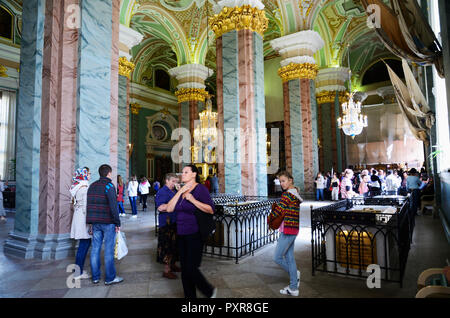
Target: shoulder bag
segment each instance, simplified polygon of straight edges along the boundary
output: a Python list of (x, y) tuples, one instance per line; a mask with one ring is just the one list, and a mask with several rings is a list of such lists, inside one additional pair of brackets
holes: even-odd
[(216, 223), (214, 219), (213, 214), (202, 212), (201, 210), (197, 209), (196, 209), (194, 213), (198, 223), (199, 229), (200, 234), (203, 241), (206, 241), (210, 235), (214, 234), (216, 229)]
[[(269, 228), (273, 230), (277, 230), (280, 226), (284, 219), (285, 214), (284, 212), (280, 213), (281, 214), (276, 217), (274, 216), (272, 212), (271, 212), (268, 216), (267, 220)], [(275, 201), (272, 205), (272, 211), (275, 209), (276, 202)]]

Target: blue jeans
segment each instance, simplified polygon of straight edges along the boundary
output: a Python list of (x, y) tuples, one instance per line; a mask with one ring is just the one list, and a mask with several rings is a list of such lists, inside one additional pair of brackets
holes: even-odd
[(124, 205), (123, 207), (123, 202), (119, 201), (117, 202), (118, 204), (118, 208), (120, 215), (121, 213), (125, 214)]
[(101, 264), (100, 259), (103, 240), (105, 241), (104, 261), (105, 267), (105, 282), (110, 282), (114, 280), (116, 276), (116, 271), (114, 263), (114, 253), (116, 233), (115, 230), (115, 224), (100, 224), (96, 223), (98, 224), (93, 224), (93, 229), (92, 248), (90, 257), (92, 277), (92, 280), (99, 280), (101, 275), (101, 269), (100, 271)]
[(297, 268), (294, 256), (294, 246), (296, 235), (286, 235), (283, 233), (281, 233), (279, 238), (277, 244), (274, 256), (274, 261), (278, 264), (289, 274), (290, 278), (290, 284), (289, 286), (291, 290), (298, 290), (297, 283)]
[(319, 201), (319, 196), (323, 202), (324, 200), (324, 189), (316, 189), (316, 200)]
[(83, 274), (83, 270), (85, 261), (89, 248), (91, 245), (91, 239), (80, 239), (79, 242), (78, 250), (77, 251), (75, 264), (79, 266), (80, 270), (80, 275)]
[(138, 197), (129, 197), (130, 203), (132, 209), (132, 213), (133, 215), (137, 215), (137, 211), (136, 198)]

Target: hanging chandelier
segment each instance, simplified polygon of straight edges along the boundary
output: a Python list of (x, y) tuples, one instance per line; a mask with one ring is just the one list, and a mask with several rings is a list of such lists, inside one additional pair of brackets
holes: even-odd
[(343, 118), (339, 117), (337, 121), (338, 121), (338, 125), (339, 129), (342, 129), (345, 134), (353, 138), (357, 135), (361, 134), (363, 128), (368, 127), (367, 116), (361, 115), (361, 102), (354, 102), (353, 97), (354, 94), (351, 94), (349, 101), (342, 104), (342, 108)]
[[(217, 138), (217, 113), (212, 111), (212, 107), (211, 96), (208, 94), (206, 102), (206, 109), (199, 114), (199, 124), (194, 130), (193, 162), (202, 162), (213, 163), (216, 161), (214, 148), (216, 148), (211, 145), (215, 145)], [(198, 158), (198, 152), (201, 148), (203, 151), (203, 158)]]
[[(360, 101), (354, 102), (353, 98), (356, 92), (350, 94), (349, 101), (342, 104), (342, 112), (343, 116), (337, 119), (339, 129), (342, 129), (345, 134), (352, 137), (354, 139), (356, 135), (360, 135), (364, 127), (368, 126), (367, 116), (361, 115), (361, 105), (362, 105)], [(350, 50), (350, 45), (348, 45), (348, 54), (349, 76), (349, 91), (352, 92), (351, 85), (352, 87), (351, 80)]]

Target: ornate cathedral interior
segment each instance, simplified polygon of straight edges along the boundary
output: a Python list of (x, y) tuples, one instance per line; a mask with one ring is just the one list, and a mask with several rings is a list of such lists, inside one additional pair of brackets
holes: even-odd
[[(450, 79), (450, 2), (442, 0), (9, 0), (0, 0), (0, 176), (5, 218), (0, 224), (0, 298), (121, 297), (184, 297), (180, 281), (161, 278), (162, 265), (156, 262), (158, 219), (155, 183), (164, 186), (168, 172), (180, 175), (187, 164), (196, 165), (201, 183), (208, 187), (216, 207), (216, 232), (204, 248), (202, 270), (218, 289), (220, 298), (276, 298), (288, 277), (272, 260), (277, 233), (267, 228), (267, 214), (281, 195), (277, 174), (288, 170), (304, 201), (300, 206), (300, 228), (294, 253), (301, 275), (300, 298), (364, 297), (448, 297), (450, 293)], [(112, 185), (118, 186), (118, 174), (126, 186), (135, 176), (140, 183), (145, 177), (151, 185), (147, 210), (138, 204), (137, 220), (125, 194), (122, 229), (127, 235), (128, 255), (115, 264), (125, 283), (103, 287), (82, 279), (80, 288), (67, 287), (67, 266), (74, 263), (77, 242), (70, 236), (74, 213), (69, 192), (76, 169), (89, 166), (92, 182), (100, 178), (98, 170), (102, 164), (110, 164)], [(413, 193), (390, 193), (381, 182), (383, 193), (377, 196), (332, 199), (331, 180), (335, 172), (341, 181), (349, 169), (357, 182), (367, 170), (384, 180), (395, 170), (402, 179), (417, 170), (423, 187), (418, 216), (411, 212)], [(366, 269), (372, 263), (381, 267), (381, 288), (368, 288)], [(346, 210), (361, 223), (350, 223), (338, 212)], [(318, 186), (318, 173), (328, 177), (328, 185)], [(367, 221), (362, 214), (372, 208), (373, 219)], [(316, 200), (320, 188), (325, 191), (325, 201)], [(396, 210), (393, 217), (387, 210), (387, 206)]]

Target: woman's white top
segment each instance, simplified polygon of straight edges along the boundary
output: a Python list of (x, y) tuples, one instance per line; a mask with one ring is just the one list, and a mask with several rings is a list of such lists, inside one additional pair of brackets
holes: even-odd
[(86, 223), (86, 215), (87, 197), (87, 193), (89, 185), (88, 181), (81, 181), (80, 183), (70, 190), (71, 196), (74, 203), (74, 213), (71, 226), (71, 232), (70, 237), (73, 239), (90, 239), (91, 237), (88, 232), (88, 226)]
[(139, 190), (141, 194), (148, 194), (149, 192), (149, 188), (151, 187), (150, 183), (146, 181), (145, 183), (140, 183), (139, 186)]
[(137, 196), (137, 192), (138, 188), (139, 185), (137, 181), (130, 181), (128, 184), (127, 192), (129, 197), (135, 197)]

